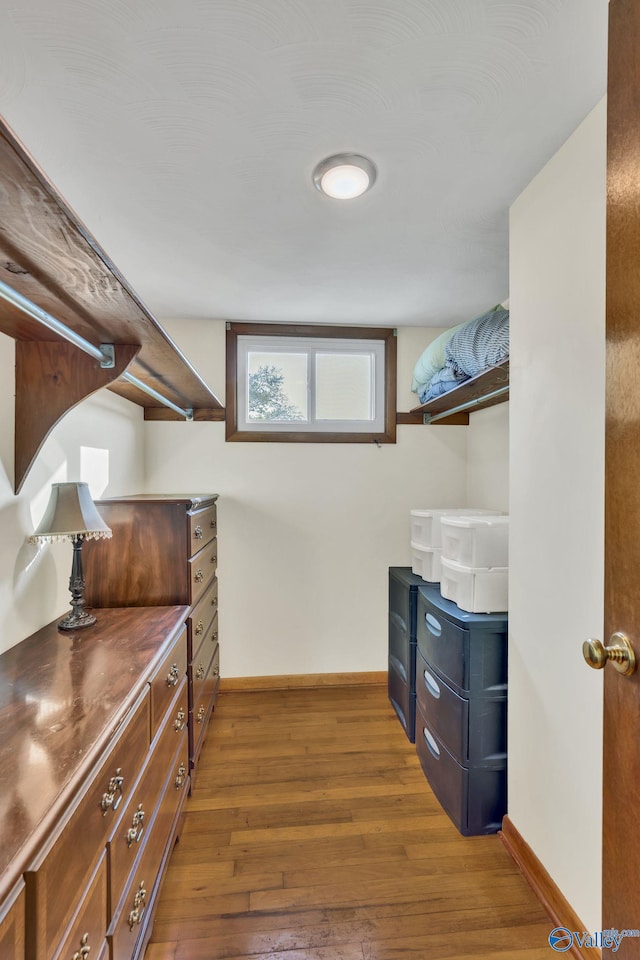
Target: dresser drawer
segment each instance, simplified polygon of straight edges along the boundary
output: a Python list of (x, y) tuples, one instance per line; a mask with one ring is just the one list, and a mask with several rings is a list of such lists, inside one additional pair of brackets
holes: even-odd
[(187, 692), (187, 680), (184, 676), (175, 694), (175, 699), (163, 722), (140, 780), (133, 790), (118, 826), (108, 844), (110, 888), (109, 913), (110, 920), (123, 893), (142, 841), (158, 805), (168, 772), (171, 768), (182, 728), (180, 711), (185, 719), (188, 715)]
[[(215, 649), (218, 642), (218, 630), (217, 615), (216, 615), (207, 633), (202, 640), (194, 656), (190, 666), (192, 683), (196, 685), (204, 679), (208, 666), (211, 661), (211, 654)], [(194, 691), (194, 701), (196, 695)]]
[(176, 688), (186, 674), (187, 666), (186, 626), (185, 627), (153, 675), (150, 682), (151, 692), (151, 739), (154, 738), (169, 706), (175, 696)]
[(91, 777), (89, 788), (25, 876), (30, 900), (39, 919), (37, 931), (33, 931), (33, 960), (49, 960), (74, 912), (78, 894), (85, 886), (95, 865), (97, 857), (118, 819), (143, 766), (148, 751), (150, 722), (149, 695), (147, 689), (140, 699), (129, 720), (123, 723), (118, 737), (96, 775)]
[(217, 523), (216, 504), (197, 511), (190, 511), (188, 515), (189, 519), (190, 557), (201, 550), (203, 546), (216, 537), (217, 533)]
[(506, 760), (507, 702), (506, 696), (461, 698), (425, 661), (418, 653), (416, 673), (416, 696), (421, 712), (431, 730), (435, 732), (458, 762), (475, 764)]
[(418, 593), (417, 622), (417, 642), (418, 650), (425, 660), (459, 695), (466, 696), (473, 694), (498, 694), (506, 692), (507, 676), (507, 645), (506, 626), (494, 617), (482, 623), (481, 615), (475, 615), (476, 622), (464, 629), (453, 622), (425, 598), (422, 588)]
[(209, 656), (208, 662), (204, 672), (199, 672), (200, 662), (197, 669), (194, 662), (193, 693), (193, 703), (194, 723), (196, 727), (202, 724), (209, 709), (210, 703), (219, 683), (219, 645), (217, 644)]
[(397, 620), (391, 615), (389, 619), (388, 638), (388, 652), (389, 660), (394, 662), (395, 667), (407, 684), (413, 689), (414, 681), (416, 646), (407, 633), (399, 628)]
[(218, 581), (215, 577), (208, 590), (203, 595), (188, 618), (189, 632), (189, 638), (188, 655), (190, 661), (194, 655), (204, 640), (217, 613), (218, 607)]
[(211, 657), (211, 651), (214, 650), (218, 641), (218, 615), (216, 614), (210, 626), (208, 631), (201, 640), (199, 645), (193, 656), (191, 663), (192, 671), (192, 680), (202, 679), (202, 676), (196, 678), (196, 674), (202, 674), (203, 664), (205, 668)]
[(196, 604), (212, 582), (215, 576), (217, 567), (217, 540), (215, 539), (188, 561), (190, 589), (190, 604)]
[(406, 681), (396, 668), (395, 662), (390, 658), (388, 668), (388, 697), (410, 741), (414, 743), (415, 735), (415, 695)]
[(192, 718), (192, 725), (193, 735), (191, 755), (193, 763), (200, 750), (208, 724), (210, 714), (215, 704), (219, 682), (219, 646), (217, 644), (204, 678), (196, 683), (194, 681), (194, 696)]
[(416, 750), (425, 775), (435, 795), (454, 824), (463, 835), (470, 836), (492, 833), (500, 829), (506, 809), (506, 764), (491, 764), (467, 767), (458, 763), (428, 723), (418, 704), (416, 715)]
[(109, 928), (108, 937), (111, 947), (111, 960), (131, 960), (140, 936), (143, 935), (149, 920), (148, 907), (152, 898), (155, 884), (161, 882), (161, 878), (156, 879), (172, 838), (177, 813), (184, 800), (189, 778), (179, 772), (188, 768), (186, 731), (182, 736), (169, 777), (166, 782), (160, 805), (152, 819), (139, 861), (136, 865), (124, 896), (117, 908), (117, 914)]
[(21, 880), (16, 886), (0, 909), (0, 960), (24, 960), (25, 952), (25, 892), (24, 881)]
[(417, 592), (419, 588), (425, 586), (425, 581), (413, 573), (410, 567), (389, 567), (388, 591), (389, 615), (396, 620), (399, 628), (407, 633), (411, 639), (415, 639), (416, 623), (416, 614)]
[(416, 625), (411, 623), (410, 608), (410, 591), (406, 583), (402, 580), (394, 576), (390, 572), (389, 583), (389, 614), (391, 618), (395, 620), (399, 630), (410, 636), (412, 627)]
[(107, 918), (107, 868), (105, 855), (101, 860), (68, 933), (60, 950), (55, 956), (55, 960), (71, 960), (76, 957), (80, 960), (89, 960), (89, 957), (98, 957), (106, 942)]

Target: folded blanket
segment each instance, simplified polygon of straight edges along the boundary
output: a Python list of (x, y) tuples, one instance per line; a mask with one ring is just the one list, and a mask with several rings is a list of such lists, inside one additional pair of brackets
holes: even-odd
[(419, 358), (414, 368), (411, 388), (412, 392), (418, 393), (429, 383), (431, 379), (446, 363), (445, 348), (455, 333), (463, 327), (466, 321), (446, 330), (428, 345)]
[(500, 305), (487, 313), (466, 324), (454, 334), (445, 347), (446, 363), (460, 376), (472, 377), (507, 358), (509, 354), (509, 311)]
[(451, 365), (447, 364), (434, 374), (426, 385), (421, 388), (418, 395), (421, 404), (425, 403), (429, 400), (442, 395), (460, 384), (469, 378), (467, 375), (457, 373)]

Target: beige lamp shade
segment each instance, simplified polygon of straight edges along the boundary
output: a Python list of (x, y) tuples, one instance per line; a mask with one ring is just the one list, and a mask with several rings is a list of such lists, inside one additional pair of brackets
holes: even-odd
[(45, 541), (110, 538), (113, 534), (100, 515), (91, 497), (87, 482), (65, 482), (52, 484), (51, 495), (46, 511), (37, 529), (30, 538), (30, 542)]

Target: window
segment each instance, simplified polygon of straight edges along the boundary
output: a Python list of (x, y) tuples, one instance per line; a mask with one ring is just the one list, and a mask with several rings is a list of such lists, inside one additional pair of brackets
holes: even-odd
[(228, 323), (227, 328), (227, 367), (226, 432), (227, 440), (306, 442), (395, 442), (396, 362), (396, 342), (393, 330), (382, 328)]

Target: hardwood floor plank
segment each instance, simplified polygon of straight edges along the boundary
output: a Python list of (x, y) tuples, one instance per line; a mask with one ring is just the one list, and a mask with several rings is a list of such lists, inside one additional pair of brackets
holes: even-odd
[[(420, 896), (425, 902), (425, 910), (440, 904), (444, 910), (460, 890), (460, 876), (407, 876), (403, 878), (372, 880), (363, 885), (357, 883), (357, 876), (347, 882), (333, 883), (320, 886), (291, 888), (274, 890), (256, 890), (249, 895), (250, 910), (279, 910), (303, 907), (318, 907), (323, 905), (395, 903), (406, 901), (410, 897)], [(465, 893), (466, 901), (472, 908), (482, 907), (491, 908), (492, 903), (513, 895), (512, 877), (504, 875), (502, 871), (485, 871)]]
[[(333, 864), (314, 869), (303, 866), (296, 869), (284, 870), (283, 887), (319, 886), (338, 883), (343, 879), (349, 883), (369, 884), (371, 881), (395, 878), (402, 880), (408, 873), (406, 860), (386, 858), (378, 861), (367, 860), (358, 865), (355, 870), (352, 863)], [(436, 871), (438, 875), (457, 874), (461, 871), (502, 872), (512, 873), (510, 865), (497, 851), (483, 851), (458, 853), (449, 850), (435, 852), (432, 858), (414, 862), (410, 871), (413, 877), (428, 875)]]
[(169, 866), (145, 960), (481, 960), (548, 960), (550, 923), (497, 837), (462, 838), (438, 804), (423, 775), (413, 746), (407, 741), (381, 687), (332, 688), (221, 693), (201, 756), (194, 795), (188, 800), (185, 825)]
[[(458, 908), (451, 911), (425, 914), (421, 900), (398, 905), (382, 905), (375, 907), (341, 908), (296, 912), (285, 916), (281, 913), (257, 913), (197, 920), (176, 919), (172, 921), (158, 921), (156, 935), (161, 932), (165, 941), (177, 941), (206, 939), (218, 945), (211, 958), (230, 956), (240, 942), (245, 943), (249, 937), (256, 951), (298, 949), (321, 945), (334, 938), (339, 942), (359, 939), (366, 941), (433, 935), (445, 936), (454, 931), (491, 930), (498, 928), (508, 933), (509, 928), (519, 928), (545, 916), (540, 909), (532, 916), (529, 904), (500, 905), (499, 912)], [(283, 922), (288, 917), (292, 922)]]
[[(269, 831), (271, 839), (277, 839), (283, 842), (308, 838), (331, 837), (387, 833), (395, 833), (398, 829), (398, 825), (393, 821), (382, 819), (378, 820), (365, 820), (321, 824), (307, 824), (292, 826), (238, 830), (231, 831), (230, 845), (248, 843), (265, 839), (265, 831)], [(405, 830), (424, 831), (429, 831), (429, 816), (406, 817), (402, 826)], [(438, 817), (435, 811), (433, 816)]]
[(193, 820), (196, 826), (199, 820), (215, 820), (216, 829), (229, 830), (233, 833), (239, 829), (266, 829), (271, 831), (281, 827), (310, 826), (316, 823), (332, 823), (351, 822), (353, 814), (353, 805), (346, 800), (328, 800), (322, 803), (307, 802), (293, 803), (273, 803), (263, 802), (262, 806), (234, 807), (229, 809), (217, 808), (213, 814), (205, 808), (193, 811)]
[[(298, 756), (276, 759), (270, 758), (268, 763), (256, 763), (254, 758), (249, 760), (233, 757), (233, 763), (216, 771), (211, 764), (198, 771), (198, 782), (204, 784), (207, 791), (216, 787), (220, 790), (229, 785), (240, 785), (249, 783), (265, 787), (270, 784), (285, 782), (289, 780), (307, 778), (311, 781), (353, 775), (355, 769), (363, 776), (376, 775), (397, 782), (415, 782), (419, 777), (424, 784), (424, 777), (413, 754), (406, 754), (397, 758), (391, 748), (388, 752), (376, 751), (360, 755), (356, 767), (351, 756), (334, 756), (330, 758)], [(205, 792), (205, 788), (199, 787), (198, 795)]]
[[(328, 778), (319, 778), (315, 780), (304, 779), (280, 782), (269, 786), (268, 795), (272, 802), (283, 799), (290, 803), (316, 803), (335, 800), (348, 799), (352, 800), (381, 797), (390, 797), (405, 798), (412, 793), (424, 799), (426, 795), (424, 778), (407, 784), (400, 784), (389, 781), (378, 775), (369, 776), (367, 783), (362, 784), (362, 774), (350, 777), (342, 777), (332, 781)], [(223, 810), (232, 805), (246, 809), (250, 807), (265, 807), (265, 789), (255, 782), (250, 785), (233, 785), (208, 794), (204, 794), (203, 787), (207, 782), (198, 779), (199, 789), (197, 794), (192, 797), (189, 808), (193, 811), (206, 810)]]

